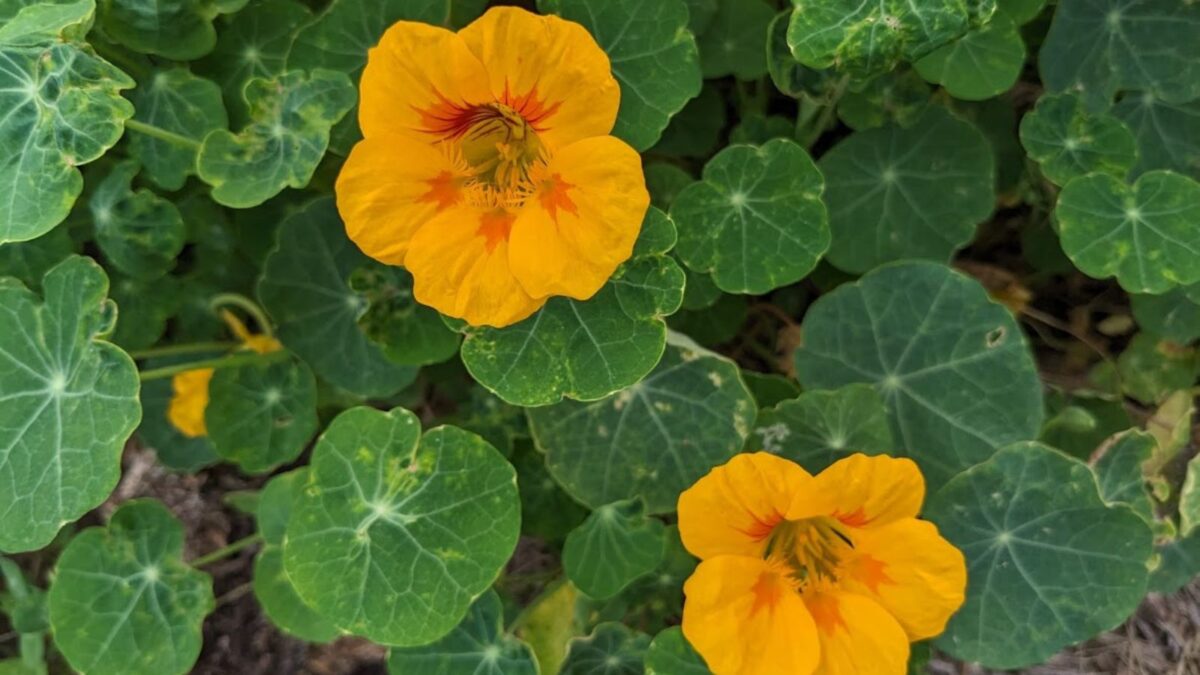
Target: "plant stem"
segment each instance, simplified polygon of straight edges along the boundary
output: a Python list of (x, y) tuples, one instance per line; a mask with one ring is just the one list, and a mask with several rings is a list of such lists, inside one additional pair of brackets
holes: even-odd
[(212, 369), (234, 367), (254, 363), (270, 363), (288, 358), (288, 352), (282, 350), (265, 354), (261, 354), (251, 351), (245, 351), (214, 358), (141, 371), (138, 376), (142, 382), (171, 377), (177, 374), (193, 370), (212, 368)]
[(195, 151), (199, 151), (201, 143), (194, 139), (134, 119), (130, 119), (125, 122), (125, 128), (174, 145)]
[(195, 559), (190, 563), (192, 567), (197, 568), (216, 562), (231, 556), (249, 547), (261, 542), (263, 538), (260, 532), (251, 535)]
[(227, 351), (237, 347), (239, 343), (230, 341), (214, 341), (212, 342), (204, 342), (169, 345), (128, 352), (130, 356), (136, 360), (170, 356), (174, 356), (217, 351)]
[(805, 148), (811, 148), (816, 141), (827, 129), (836, 111), (837, 105), (844, 94), (848, 84), (848, 77), (843, 76), (830, 92), (826, 101), (818, 105), (819, 113), (815, 115), (815, 122), (809, 123), (815, 113), (815, 109), (809, 109), (807, 119), (804, 119), (804, 128), (798, 130), (798, 139)]
[(270, 322), (267, 318), (265, 313), (258, 304), (242, 295), (234, 293), (223, 293), (212, 297), (209, 303), (210, 309), (214, 311), (224, 305), (230, 305), (238, 307), (252, 316), (263, 334), (269, 337), (273, 337), (273, 331)]

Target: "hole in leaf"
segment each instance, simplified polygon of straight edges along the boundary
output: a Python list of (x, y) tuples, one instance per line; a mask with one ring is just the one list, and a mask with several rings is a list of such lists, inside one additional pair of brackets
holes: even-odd
[(987, 333), (985, 338), (986, 346), (989, 348), (994, 348), (1002, 344), (1006, 336), (1006, 327), (999, 327)]

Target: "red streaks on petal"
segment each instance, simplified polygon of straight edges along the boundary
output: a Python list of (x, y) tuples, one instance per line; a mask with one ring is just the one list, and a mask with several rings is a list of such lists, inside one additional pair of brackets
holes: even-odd
[(536, 132), (544, 132), (549, 128), (544, 122), (556, 113), (561, 106), (561, 102), (548, 103), (540, 99), (536, 85), (523, 95), (515, 95), (511, 92), (507, 79), (501, 102), (519, 113)]
[(874, 520), (867, 515), (862, 507), (848, 514), (833, 513), (833, 517), (842, 523), (848, 526), (861, 528), (869, 524)]

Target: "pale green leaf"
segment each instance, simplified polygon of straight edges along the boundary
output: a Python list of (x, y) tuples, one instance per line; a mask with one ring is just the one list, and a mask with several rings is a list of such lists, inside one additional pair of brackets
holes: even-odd
[(825, 197), (833, 239), (827, 258), (835, 267), (860, 274), (889, 261), (908, 258), (925, 258), (944, 261), (972, 239), (977, 225), (991, 214), (994, 204), (994, 158), (988, 141), (975, 126), (952, 115), (941, 107), (930, 106), (908, 127), (891, 125), (854, 133), (827, 152), (818, 163), (826, 183)]
[(577, 528), (567, 536), (563, 550), (563, 568), (568, 579), (585, 594), (596, 600), (603, 600), (613, 597), (639, 578), (655, 570), (663, 560), (665, 547), (665, 527), (661, 521), (646, 516), (640, 499), (615, 502), (599, 507)]
[(1090, 174), (1071, 180), (1060, 193), (1055, 211), (1064, 251), (1082, 272), (1096, 278), (1116, 277), (1119, 284), (1128, 291), (1136, 293), (1162, 293), (1180, 285), (1189, 285), (1200, 280), (1200, 183), (1170, 171), (1154, 171), (1143, 174), (1132, 186), (1108, 174)]
[(1108, 173), (1123, 180), (1137, 159), (1137, 150), (1133, 134), (1120, 120), (1106, 113), (1091, 113), (1085, 107), (1081, 98), (1073, 94), (1059, 94), (1040, 97), (1034, 110), (1023, 118), (1020, 125), (1020, 139), (1029, 156), (1039, 164), (1045, 176), (1058, 185), (1064, 185), (1073, 178), (1092, 172)]
[(960, 38), (929, 53), (914, 64), (917, 71), (929, 81), (941, 85), (954, 97), (966, 100), (980, 100), (989, 98), (1009, 90), (1017, 81), (1025, 62), (1025, 46), (1015, 24), (1007, 15), (1000, 13), (985, 25), (972, 29)]
[(91, 527), (74, 536), (60, 557), (49, 593), (50, 616), (55, 644), (75, 670), (92, 675), (182, 675), (190, 671), (201, 650), (203, 618), (215, 608), (211, 578), (183, 562), (183, 527), (160, 502), (149, 500), (128, 501), (114, 512), (107, 527)]
[(1180, 516), (1180, 529), (1179, 533), (1181, 537), (1188, 537), (1200, 523), (1200, 462), (1194, 458), (1188, 462), (1186, 476), (1180, 492), (1179, 510)]
[(343, 73), (317, 69), (310, 72), (289, 71), (270, 79), (254, 78), (246, 83), (243, 94), (249, 109), (250, 123), (237, 134), (224, 130), (216, 130), (205, 136), (197, 160), (197, 173), (201, 179), (213, 186), (212, 198), (220, 204), (237, 208), (257, 206), (287, 187), (300, 188), (306, 187), (328, 146), (330, 130), (354, 105), (356, 97), (355, 87)]
[(63, 525), (80, 517), (104, 501), (119, 481), (121, 449), (140, 421), (137, 368), (123, 351), (98, 337), (111, 331), (116, 312), (115, 304), (105, 298), (109, 284), (101, 268), (89, 259), (73, 255), (48, 271), (42, 283), (44, 302), (14, 279), (0, 277), (0, 312), (5, 328), (0, 331), (0, 482), (10, 487), (0, 492), (0, 551), (26, 551), (47, 546)]
[(967, 556), (967, 600), (936, 643), (939, 648), (960, 659), (995, 668), (1015, 668), (1042, 662), (1064, 647), (1116, 627), (1136, 609), (1146, 591), (1148, 561), (1152, 553), (1152, 534), (1146, 523), (1126, 506), (1107, 506), (1100, 497), (1094, 475), (1085, 464), (1038, 443), (1021, 443), (1001, 449), (989, 460), (955, 477), (931, 498), (924, 514), (938, 526), (941, 533)]
[(65, 219), (84, 185), (78, 167), (98, 158), (122, 136), (124, 121), (133, 115), (133, 106), (118, 93), (135, 85), (132, 79), (113, 66), (97, 57), (81, 40), (93, 20), (94, 0), (82, 0), (62, 5), (35, 4), (23, 7), (0, 22), (0, 88), (0, 171), (0, 244), (37, 238)]
[(1101, 496), (1105, 502), (1112, 504), (1123, 504), (1128, 506), (1148, 523), (1153, 524), (1155, 518), (1153, 504), (1147, 488), (1143, 467), (1154, 453), (1157, 443), (1153, 436), (1140, 430), (1130, 429), (1114, 436), (1105, 442), (1090, 461), (1097, 476)]
[(659, 362), (667, 338), (663, 317), (677, 310), (682, 300), (684, 276), (676, 263), (664, 254), (675, 241), (674, 227), (669, 218), (656, 208), (649, 209), (633, 257), (619, 268), (606, 285), (592, 298), (583, 302), (554, 296), (533, 317), (503, 329), (462, 327), (466, 334), (461, 348), (462, 360), (475, 380), (505, 401), (520, 406), (549, 405), (566, 397), (578, 400), (597, 400), (639, 381)]
[(891, 454), (894, 444), (888, 424), (888, 412), (883, 400), (871, 386), (864, 384), (854, 384), (830, 391), (808, 391), (760, 412), (754, 431), (747, 445), (749, 450), (764, 450), (796, 462), (811, 473), (817, 473), (841, 458), (857, 453), (870, 455)]
[(367, 301), (351, 289), (348, 282), (351, 273), (368, 259), (348, 239), (331, 197), (312, 202), (286, 219), (278, 232), (278, 245), (266, 259), (257, 295), (276, 323), (279, 340), (311, 366), (323, 380), (364, 396), (384, 396), (393, 394), (411, 383), (416, 375), (416, 369), (392, 363), (377, 346), (362, 333), (357, 323), (367, 306)]
[(539, 675), (538, 662), (529, 646), (505, 633), (503, 625), (503, 608), (499, 596), (490, 589), (475, 602), (462, 622), (450, 633), (436, 642), (422, 647), (391, 649), (388, 661), (388, 671), (394, 675)]
[(589, 403), (568, 402), (528, 411), (532, 433), (539, 449), (546, 454), (548, 470), (573, 497), (594, 508), (622, 499), (641, 497), (650, 513), (673, 512), (679, 494), (710, 470), (740, 451), (754, 422), (756, 406), (733, 362), (695, 346), (689, 339), (673, 336), (659, 366), (641, 381), (605, 399)]
[(980, 283), (942, 265), (925, 262), (909, 262), (885, 266), (820, 298), (809, 310), (803, 324), (804, 344), (796, 353), (797, 376), (806, 389), (832, 389), (855, 383), (874, 384), (888, 406), (890, 425), (900, 451), (916, 460), (933, 486), (988, 457), (999, 446), (1036, 437), (1043, 419), (1041, 385), (1032, 356), (1021, 330), (1006, 308), (990, 300)]
[(774, 9), (763, 0), (719, 0), (717, 10), (708, 29), (697, 39), (703, 76), (710, 79), (732, 75), (741, 80), (755, 80), (767, 75), (766, 45), (768, 34), (768, 27), (775, 15)]
[(589, 636), (572, 639), (569, 644), (566, 658), (559, 673), (563, 675), (642, 675), (644, 671), (643, 660), (650, 641), (649, 636), (618, 623), (607, 622), (597, 626)]
[(803, 148), (788, 139), (777, 139), (758, 147), (741, 145), (727, 147), (705, 165), (703, 179), (683, 189), (671, 205), (671, 216), (679, 229), (678, 253), (688, 266), (699, 271), (712, 273), (716, 286), (729, 293), (761, 294), (799, 280), (809, 274), (829, 245), (828, 217), (821, 195), (825, 185), (821, 173)]
[(88, 205), (95, 228), (96, 241), (106, 260), (123, 273), (141, 280), (153, 280), (161, 277), (172, 269), (185, 243), (186, 231), (182, 217), (174, 203), (145, 188), (133, 189), (131, 184), (141, 168), (135, 160), (124, 160), (108, 170), (89, 198)]
[(320, 437), (313, 452), (308, 484), (293, 503), (284, 546), (285, 569), (303, 600), (342, 629), (382, 644), (409, 646), (426, 644), (447, 635), (463, 618), (474, 600), (491, 586), (515, 548), (521, 521), (514, 468), (493, 448), (477, 436), (453, 427), (439, 427), (422, 434), (417, 416), (403, 409), (384, 411), (359, 407), (342, 412)]
[(680, 627), (674, 626), (660, 632), (651, 642), (645, 657), (646, 675), (709, 675), (710, 671), (702, 658), (686, 640)]
[(1177, 391), (1190, 388), (1200, 373), (1200, 353), (1193, 347), (1174, 344), (1149, 333), (1137, 333), (1118, 358), (1116, 371), (1119, 381), (1115, 384), (1128, 396), (1147, 405), (1160, 404)]
[[(131, 96), (135, 109), (134, 119), (184, 137), (199, 140), (212, 130), (227, 128), (228, 120), (219, 87), (213, 81), (191, 74), (185, 67), (175, 67), (155, 71), (146, 77), (142, 85), (136, 88)], [(183, 187), (187, 177), (195, 173), (198, 145), (189, 147), (140, 133), (133, 133), (130, 138), (129, 153), (141, 162), (145, 176), (166, 190), (177, 190)]]

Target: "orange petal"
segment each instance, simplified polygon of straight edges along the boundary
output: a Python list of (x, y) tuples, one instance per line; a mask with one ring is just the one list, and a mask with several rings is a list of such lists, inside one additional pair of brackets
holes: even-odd
[(784, 574), (761, 559), (737, 556), (719, 556), (700, 563), (683, 588), (686, 596), (682, 620), (682, 630), (687, 639), (716, 675), (808, 675), (816, 667), (819, 657), (818, 637), (812, 616)]
[(717, 467), (681, 494), (678, 505), (680, 535), (685, 546), (694, 556), (705, 559), (720, 555), (737, 555), (761, 557), (768, 538), (775, 526), (782, 521), (795, 494), (812, 489), (814, 478), (796, 464), (770, 453), (738, 454), (724, 465)]
[(356, 144), (338, 176), (336, 187), (337, 206), (349, 237), (367, 255), (381, 262), (394, 265), (404, 264), (410, 241), (418, 229), (440, 212), (455, 205), (460, 199), (460, 176), (445, 155), (435, 147), (390, 133), (366, 139)]
[(640, 157), (630, 146), (613, 137), (601, 136), (574, 143), (555, 154), (538, 186), (538, 192), (527, 201), (514, 227), (510, 250), (510, 262), (523, 287), (532, 296), (564, 295), (580, 299), (588, 299), (602, 287), (619, 265), (630, 257), (649, 203)]
[(843, 592), (820, 592), (804, 595), (804, 601), (815, 622), (820, 642), (820, 663), (815, 671), (816, 675), (901, 675), (906, 673), (910, 649), (908, 637), (897, 621), (881, 606), (867, 597)]
[(816, 476), (813, 491), (799, 495), (788, 512), (788, 519), (799, 519), (817, 516), (833, 516), (846, 525), (857, 528), (881, 526), (902, 518), (915, 518), (924, 499), (924, 479), (915, 463), (908, 459), (856, 454), (838, 461)]
[(854, 557), (843, 563), (841, 580), (845, 587), (874, 599), (896, 618), (912, 641), (940, 635), (951, 615), (963, 604), (966, 582), (965, 560), (961, 552), (939, 535), (936, 527), (931, 523), (914, 519), (902, 519), (881, 527), (856, 532)]
[(414, 296), (417, 301), (432, 307), (449, 316), (461, 318), (475, 326), (504, 327), (528, 317), (544, 304), (545, 300), (532, 298), (520, 286), (509, 267), (507, 239), (514, 217), (505, 212), (458, 205), (442, 211), (417, 232), (410, 245), (405, 264), (414, 277)]
[(434, 131), (450, 123), (458, 115), (474, 106), (493, 101), (486, 71), (459, 36), (448, 30), (422, 23), (402, 21), (390, 26), (377, 45), (368, 52), (368, 60), (361, 79), (359, 120), (364, 136), (368, 138), (385, 134), (405, 134), (419, 141), (432, 142), (441, 136)]
[(182, 372), (175, 375), (172, 380), (173, 394), (168, 406), (167, 417), (170, 423), (183, 435), (192, 438), (206, 436), (205, 412), (209, 399), (209, 383), (214, 373), (213, 369), (197, 369)]
[(486, 68), (494, 98), (519, 112), (539, 133), (539, 137), (553, 148), (561, 148), (580, 139), (608, 134), (615, 124), (621, 89), (612, 74), (608, 57), (583, 27), (555, 16), (542, 16), (514, 7), (496, 7), (458, 33), (470, 50)]

